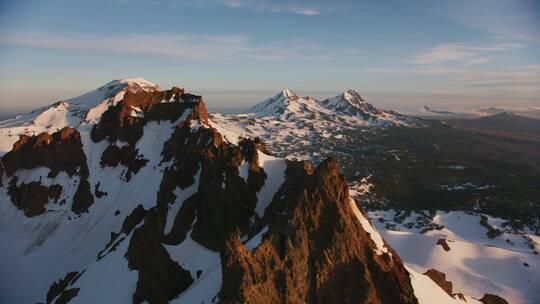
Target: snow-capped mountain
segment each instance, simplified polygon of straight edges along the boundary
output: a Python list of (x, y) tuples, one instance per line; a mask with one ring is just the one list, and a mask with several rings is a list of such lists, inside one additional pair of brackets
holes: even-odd
[(343, 121), (349, 125), (362, 126), (386, 126), (407, 125), (412, 122), (404, 115), (391, 111), (380, 110), (368, 103), (361, 97), (359, 93), (353, 90), (349, 90), (337, 96), (320, 101), (310, 97), (302, 97), (287, 88), (273, 97), (263, 101), (256, 105), (247, 109), (244, 113), (259, 117), (276, 117), (287, 120), (315, 117), (331, 121), (339, 120)]
[(265, 100), (248, 109), (242, 114), (235, 115), (211, 114), (211, 120), (225, 129), (253, 138), (259, 137), (265, 141), (278, 156), (293, 159), (308, 159), (316, 163), (322, 160), (324, 156), (333, 151), (326, 143), (329, 138), (342, 138), (347, 130), (355, 130), (362, 129), (368, 132), (381, 128), (400, 126), (417, 126), (418, 122), (404, 115), (391, 111), (378, 109), (368, 103), (355, 91), (349, 90), (337, 96), (320, 101), (310, 97), (302, 97), (288, 89), (284, 90), (273, 97)]
[(376, 108), (371, 104), (366, 102), (360, 95), (359, 93), (353, 90), (347, 90), (347, 91), (335, 97), (324, 100), (320, 102), (324, 107), (330, 109), (334, 112), (342, 115), (356, 117), (373, 125), (391, 126), (398, 125), (408, 125), (410, 122), (405, 115), (402, 115), (396, 112), (387, 110), (380, 110)]
[(348, 183), (339, 172), (335, 159), (329, 158), (314, 167), (309, 162), (291, 161), (271, 156), (262, 141), (247, 138), (226, 129), (209, 118), (202, 97), (190, 94), (179, 88), (162, 91), (142, 79), (116, 81), (80, 98), (66, 101), (64, 114), (51, 115), (57, 123), (55, 132), (35, 118), (59, 106), (43, 108), (23, 120), (4, 122), (1, 130), (22, 131), (16, 127), (28, 126), (32, 131), (24, 131), (0, 161), (0, 242), (5, 245), (0, 255), (0, 303), (168, 303), (436, 303), (476, 303), (474, 299), (449, 293), (428, 276), (407, 268), (396, 253), (383, 239), (349, 195)]
[(115, 80), (102, 86), (95, 90), (74, 98), (63, 101), (59, 101), (47, 106), (42, 107), (26, 114), (18, 115), (17, 117), (0, 122), (0, 156), (11, 149), (13, 144), (17, 141), (20, 134), (32, 135), (36, 135), (42, 132), (52, 133), (67, 126), (76, 127), (83, 123), (94, 123), (98, 121), (103, 113), (111, 106), (116, 105), (124, 96), (128, 92), (132, 93), (145, 92), (154, 92), (159, 91), (159, 86), (142, 78), (135, 78), (131, 79)]

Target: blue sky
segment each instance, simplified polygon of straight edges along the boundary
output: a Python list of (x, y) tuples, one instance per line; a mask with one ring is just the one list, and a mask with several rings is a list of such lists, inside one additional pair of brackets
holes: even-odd
[(540, 2), (499, 0), (479, 1), (460, 0), (452, 1), (339, 1), (179, 0), (124, 0), (108, 1), (94, 0), (10, 1), (0, 0), (0, 112), (27, 109), (83, 93), (113, 79), (141, 76), (166, 88), (175, 85), (184, 86), (190, 91), (205, 95), (211, 107), (244, 107), (287, 87), (302, 94), (324, 97), (336, 94), (346, 89), (356, 89), (376, 105), (408, 111), (416, 109), (425, 104), (443, 108), (460, 108), (479, 105), (540, 106)]

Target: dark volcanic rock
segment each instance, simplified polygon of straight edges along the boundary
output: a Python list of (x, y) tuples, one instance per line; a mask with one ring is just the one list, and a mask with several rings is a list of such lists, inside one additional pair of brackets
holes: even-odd
[[(269, 217), (269, 231), (265, 235), (261, 245), (249, 253), (240, 241), (239, 234), (233, 234), (227, 243), (222, 253), (223, 284), (219, 299), (224, 303), (417, 303), (408, 274), (396, 253), (391, 250), (392, 257), (386, 254), (380, 256), (375, 253), (375, 246), (369, 235), (364, 231), (350, 208), (347, 184), (342, 176), (338, 173), (334, 159), (329, 159), (318, 166), (312, 174), (305, 172), (299, 175), (306, 177), (299, 184), (287, 186), (293, 191), (284, 202), (278, 202), (285, 208)], [(293, 180), (287, 179), (286, 183), (301, 180), (297, 174)]]
[(118, 245), (125, 239), (119, 237), (123, 232), (125, 235), (129, 235), (136, 225), (143, 221), (146, 214), (146, 210), (144, 209), (142, 205), (138, 205), (132, 212), (132, 213), (127, 216), (124, 221), (121, 229), (119, 233), (111, 232), (111, 236), (110, 241), (106, 244), (104, 249), (99, 252), (97, 259), (99, 260), (105, 257), (109, 253), (115, 250)]
[(30, 217), (42, 214), (46, 211), (45, 205), (49, 202), (49, 198), (54, 200), (55, 203), (58, 202), (62, 191), (62, 186), (55, 184), (49, 187), (43, 186), (40, 182), (22, 183), (17, 187), (17, 176), (13, 176), (8, 187), (8, 193), (10, 196), (13, 203), (18, 209), (23, 210), (26, 216)]
[(78, 188), (73, 198), (72, 211), (78, 214), (85, 212), (87, 212), (89, 207), (93, 204), (94, 198), (92, 194), (90, 189), (90, 185), (87, 179), (88, 173), (87, 171), (83, 177), (82, 175), (80, 180)]
[(446, 275), (443, 273), (435, 269), (429, 269), (428, 271), (423, 274), (429, 277), (447, 293), (451, 296), (452, 296), (452, 288), (453, 290), (452, 282), (446, 280)]
[(138, 271), (138, 278), (137, 287), (133, 297), (133, 303), (140, 303), (147, 301), (150, 303), (167, 303), (189, 287), (192, 284), (193, 280), (189, 272), (172, 260), (163, 246), (160, 237), (155, 236), (162, 236), (164, 223), (156, 211), (152, 209), (146, 216), (143, 225), (135, 230), (133, 233), (126, 256), (128, 260), (130, 269), (134, 269)]
[[(93, 141), (98, 142), (107, 138), (111, 143), (102, 154), (100, 165), (114, 167), (120, 163), (127, 168), (125, 178), (128, 182), (132, 175), (137, 173), (148, 161), (139, 155), (135, 145), (142, 135), (144, 126), (151, 121), (168, 120), (173, 121), (181, 117), (185, 111), (190, 111), (192, 119), (197, 118), (202, 123), (207, 123), (208, 116), (201, 96), (186, 94), (183, 89), (174, 87), (170, 90), (151, 92), (127, 92), (123, 99), (117, 105), (109, 107), (103, 114), (98, 124), (94, 125), (91, 135)], [(113, 144), (117, 140), (127, 142), (127, 145), (120, 148)], [(140, 116), (132, 115), (132, 111), (140, 111)]]
[(450, 252), (450, 248), (447, 242), (446, 243), (446, 239), (440, 239), (437, 241), (437, 245), (438, 245), (442, 246), (443, 249), (448, 252), (449, 250)]
[(78, 131), (70, 127), (66, 127), (61, 130), (52, 134), (44, 133), (34, 136), (21, 135), (20, 139), (15, 143), (12, 150), (3, 156), (2, 161), (5, 167), (6, 173), (10, 176), (20, 169), (31, 169), (42, 166), (52, 169), (48, 176), (55, 177), (60, 171), (64, 171), (71, 176), (76, 173), (79, 168), (86, 167), (86, 158), (83, 152), (81, 139)]
[(479, 300), (484, 304), (508, 304), (508, 302), (506, 300), (499, 296), (491, 294), (486, 294)]
[(59, 199), (62, 192), (63, 188), (62, 186), (58, 184), (53, 184), (55, 185), (51, 185), (48, 189), (48, 196), (56, 202), (58, 202), (58, 198)]
[[(197, 193), (186, 199), (175, 218), (172, 230), (165, 238), (165, 242), (169, 244), (177, 244), (184, 240), (187, 233), (191, 227), (191, 223), (196, 219), (193, 226), (192, 237), (199, 243), (212, 250), (220, 250), (230, 234), (237, 229), (246, 232), (249, 228), (251, 218), (255, 216), (255, 207), (258, 193), (266, 178), (263, 168), (259, 168), (256, 147), (263, 144), (248, 139), (241, 141), (241, 148), (228, 144), (216, 130), (211, 128), (204, 128), (192, 129), (191, 125), (193, 121), (204, 124), (207, 118), (207, 114), (203, 104), (197, 104), (186, 120), (177, 126), (170, 140), (166, 143), (163, 154), (163, 161), (173, 160), (176, 164), (165, 171), (158, 195), (158, 205), (163, 206), (174, 203), (175, 198), (172, 192), (177, 187), (184, 189), (193, 184), (195, 175), (199, 173), (199, 185)], [(250, 167), (247, 183), (238, 175), (238, 168), (244, 159), (250, 163)]]
[[(110, 107), (103, 114), (98, 124), (94, 125), (91, 135), (94, 142), (98, 142), (106, 138), (110, 140), (121, 140), (130, 143), (135, 143), (142, 135), (144, 126), (148, 121), (163, 120), (177, 120), (185, 110), (192, 107), (194, 103), (202, 102), (202, 97), (189, 94), (185, 94), (183, 89), (175, 88), (170, 90), (155, 92), (147, 92), (143, 91), (135, 93), (127, 92), (122, 100), (115, 105)], [(143, 114), (142, 117), (130, 115), (134, 109), (140, 109)]]
[(24, 214), (29, 217), (39, 215), (45, 212), (45, 206), (49, 200), (49, 189), (38, 182), (32, 182), (28, 184), (23, 183), (17, 188), (17, 178), (16, 176), (12, 178), (8, 187), (8, 192), (14, 205), (19, 209), (24, 211)]
[(52, 303), (52, 301), (56, 299), (55, 304), (59, 304), (68, 303), (72, 298), (76, 296), (79, 290), (78, 288), (73, 288), (67, 289), (69, 285), (75, 283), (82, 273), (76, 272), (70, 272), (63, 278), (58, 281), (53, 283), (50, 287), (47, 293), (46, 300), (46, 304)]
[[(51, 135), (47, 133), (42, 133), (36, 136), (32, 136), (22, 135), (19, 140), (15, 143), (12, 150), (2, 157), (2, 161), (6, 169), (8, 176), (13, 175), (18, 169), (31, 169), (43, 166), (50, 168), (49, 177), (55, 177), (59, 172), (63, 171), (72, 176), (77, 173), (80, 177), (79, 184), (73, 200), (72, 211), (78, 214), (88, 211), (89, 206), (93, 204), (94, 198), (90, 190), (90, 186), (87, 179), (89, 174), (86, 158), (82, 148), (82, 144), (80, 135), (78, 131), (70, 127), (66, 127), (61, 130), (56, 132)], [(31, 206), (32, 212), (27, 212), (25, 208), (25, 213), (29, 216), (40, 214), (46, 210), (38, 206), (43, 206), (48, 202), (49, 192), (44, 190), (31, 182), (26, 194), (21, 194), (17, 196), (11, 195), (13, 203), (21, 209), (19, 206)], [(58, 189), (53, 189), (53, 197)], [(30, 197), (20, 195), (31, 195)], [(56, 201), (59, 197), (54, 197)]]
[(139, 170), (145, 166), (148, 161), (149, 160), (145, 159), (138, 155), (138, 150), (134, 149), (133, 146), (124, 146), (120, 148), (115, 145), (109, 145), (105, 150), (102, 155), (101, 160), (101, 166), (115, 167), (120, 163), (128, 169), (125, 177), (128, 182), (131, 178), (132, 174), (136, 174)]

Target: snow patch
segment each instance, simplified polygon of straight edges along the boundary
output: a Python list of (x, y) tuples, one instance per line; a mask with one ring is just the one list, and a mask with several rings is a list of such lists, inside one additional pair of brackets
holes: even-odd
[(173, 205), (169, 205), (169, 209), (167, 214), (166, 223), (164, 230), (164, 235), (169, 234), (173, 226), (177, 214), (182, 206), (184, 201), (194, 194), (198, 189), (199, 185), (199, 181), (201, 170), (200, 165), (198, 171), (194, 177), (195, 181), (192, 185), (184, 189), (177, 187), (173, 192), (176, 197), (175, 201)]
[[(455, 299), (450, 296), (428, 276), (421, 274), (406, 266), (406, 268), (410, 274), (411, 283), (413, 288), (419, 304), (453, 304), (460, 303), (462, 302)], [(468, 299), (467, 303), (481, 303), (470, 298), (471, 301)]]
[(243, 178), (246, 183), (247, 183), (249, 174), (250, 163), (245, 161), (243, 161), (241, 165), (238, 167), (239, 175), (242, 179)]
[(257, 194), (257, 198), (258, 198), (255, 210), (261, 218), (264, 214), (265, 210), (271, 202), (274, 195), (285, 180), (285, 171), (287, 166), (284, 159), (278, 158), (265, 154), (258, 150), (257, 149), (259, 164), (259, 166), (262, 167), (267, 176), (265, 183)]
[[(486, 234), (488, 230), (480, 224), (480, 215), (474, 215), (459, 211), (446, 212), (438, 211), (432, 221), (445, 227), (440, 230), (432, 230), (421, 234), (420, 228), (408, 228), (404, 225), (417, 217), (414, 213), (395, 227), (398, 231), (386, 228), (386, 224), (392, 223), (395, 211), (372, 211), (369, 215), (375, 219), (373, 223), (384, 238), (396, 251), (408, 266), (421, 273), (434, 268), (446, 274), (448, 280), (452, 281), (455, 290), (479, 299), (486, 293), (496, 294), (515, 304), (540, 303), (540, 295), (537, 291), (536, 285), (540, 280), (540, 256), (536, 255), (528, 246), (522, 234), (506, 232), (494, 239), (488, 238)], [(504, 220), (488, 217), (489, 224), (499, 229), (505, 229), (500, 226)], [(437, 243), (443, 237), (450, 247), (450, 251), (446, 251)]]
[(163, 244), (171, 258), (184, 268), (188, 270), (195, 281), (187, 290), (182, 293), (170, 303), (213, 303), (221, 289), (222, 281), (221, 260), (218, 252), (212, 251), (201, 245), (192, 239), (190, 230), (185, 239), (181, 244), (175, 246)]
[(247, 248), (246, 249), (250, 251), (254, 249), (259, 246), (262, 242), (262, 237), (269, 229), (267, 224), (264, 228), (247, 242), (243, 245)]
[(391, 255), (388, 251), (381, 236), (373, 227), (370, 222), (366, 219), (358, 208), (354, 200), (349, 198), (349, 204), (353, 212), (359, 221), (363, 228), (370, 236), (376, 246), (376, 253), (381, 256), (383, 253), (387, 253)]

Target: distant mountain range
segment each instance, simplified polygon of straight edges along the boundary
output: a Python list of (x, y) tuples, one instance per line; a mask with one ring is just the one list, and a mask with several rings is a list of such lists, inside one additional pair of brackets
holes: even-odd
[(482, 106), (474, 108), (464, 109), (442, 110), (435, 109), (427, 105), (420, 109), (420, 116), (439, 118), (476, 118), (504, 113), (512, 113), (518, 115), (536, 119), (540, 119), (540, 106), (517, 107), (487, 106)]
[(310, 97), (302, 97), (288, 89), (284, 89), (283, 91), (249, 108), (239, 115), (210, 114), (211, 121), (225, 131), (227, 130), (253, 138), (260, 138), (265, 141), (272, 152), (281, 157), (286, 157), (290, 159), (309, 159), (318, 164), (327, 154), (336, 152), (328, 144), (330, 138), (341, 139), (345, 131), (361, 129), (368, 132), (381, 128), (386, 128), (398, 126), (415, 126), (421, 124), (420, 120), (392, 111), (378, 109), (366, 101), (355, 91), (349, 90), (337, 96), (320, 101)]
[(494, 115), (471, 119), (451, 119), (445, 120), (450, 124), (466, 129), (494, 135), (515, 138), (538, 141), (540, 141), (540, 120), (514, 114), (510, 112), (503, 112)]

